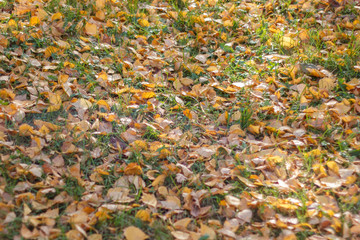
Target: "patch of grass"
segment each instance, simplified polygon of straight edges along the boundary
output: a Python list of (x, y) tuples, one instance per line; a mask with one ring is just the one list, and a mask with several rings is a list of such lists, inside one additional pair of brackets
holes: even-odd
[(65, 184), (64, 189), (70, 196), (74, 197), (74, 199), (78, 201), (79, 200), (81, 199), (82, 195), (85, 191), (85, 188), (83, 187), (79, 184), (77, 179), (72, 177), (67, 177), (65, 180)]
[(160, 135), (159, 130), (158, 132), (155, 128), (154, 130), (153, 128), (148, 126), (146, 129), (146, 131), (143, 136), (143, 138), (150, 140), (158, 140), (159, 138), (159, 133)]

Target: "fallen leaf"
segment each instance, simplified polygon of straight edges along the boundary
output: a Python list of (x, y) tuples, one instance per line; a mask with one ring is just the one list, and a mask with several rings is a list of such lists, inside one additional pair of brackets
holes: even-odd
[(131, 163), (127, 165), (124, 171), (125, 174), (128, 175), (140, 175), (144, 172), (142, 172), (142, 168), (136, 163)]
[(124, 229), (124, 235), (127, 240), (144, 240), (149, 238), (149, 236), (145, 234), (142, 230), (136, 227), (132, 226), (131, 226)]
[(292, 38), (291, 37), (283, 36), (280, 40), (280, 45), (285, 48), (288, 49), (290, 49), (296, 46), (297, 46), (297, 41), (296, 41)]
[(321, 89), (325, 89), (330, 91), (336, 86), (335, 81), (335, 79), (329, 78), (322, 78), (321, 80), (320, 78), (319, 84), (319, 88)]
[(88, 22), (85, 25), (85, 33), (91, 36), (94, 36), (98, 34), (98, 30), (96, 25)]

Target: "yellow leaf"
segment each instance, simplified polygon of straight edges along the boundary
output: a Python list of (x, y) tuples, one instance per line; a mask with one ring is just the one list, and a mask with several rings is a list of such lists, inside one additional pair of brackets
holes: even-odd
[(233, 21), (231, 20), (225, 20), (223, 23), (224, 27), (232, 27), (233, 25)]
[(40, 24), (40, 19), (36, 16), (34, 16), (30, 18), (30, 26), (35, 26), (39, 24)]
[(276, 164), (281, 163), (283, 162), (283, 158), (279, 156), (273, 156), (269, 157), (266, 159), (268, 164), (270, 165), (268, 166), (274, 167)]
[(289, 49), (294, 47), (297, 46), (297, 42), (293, 39), (290, 37), (283, 36), (280, 40), (280, 45), (285, 48)]
[(215, 6), (217, 2), (217, 0), (208, 0), (208, 5), (211, 6)]
[(103, 170), (103, 169), (97, 168), (99, 169), (94, 170), (101, 175), (106, 175), (106, 176), (110, 175), (110, 173), (106, 171)]
[(33, 127), (27, 124), (21, 124), (23, 125), (19, 126), (19, 134), (22, 136), (30, 136), (34, 134), (35, 133)]
[(215, 66), (211, 66), (207, 68), (207, 71), (212, 72), (218, 72), (218, 68)]
[(127, 240), (144, 240), (148, 238), (148, 235), (147, 235), (140, 229), (136, 227), (132, 226), (131, 226), (124, 229), (124, 235)]
[(48, 58), (53, 54), (58, 52), (59, 50), (59, 49), (53, 46), (50, 46), (45, 49), (45, 53), (44, 54), (46, 58)]
[(0, 92), (0, 98), (2, 99), (9, 100), (13, 100), (15, 97), (15, 95), (12, 90), (11, 90), (4, 88), (5, 89), (1, 89)]
[(323, 77), (325, 76), (323, 73), (316, 69), (312, 68), (306, 68), (307, 74), (314, 77), (320, 77), (318, 78)]
[(318, 175), (324, 176), (328, 176), (327, 175), (326, 171), (323, 165), (321, 164), (313, 164), (312, 169), (313, 167), (314, 172)]
[(155, 187), (159, 185), (162, 185), (164, 183), (166, 176), (165, 174), (160, 174), (162, 175), (157, 176), (152, 183), (152, 186)]
[(40, 20), (44, 20), (48, 15), (46, 11), (44, 9), (40, 8), (37, 10), (37, 14), (36, 14)]
[(145, 141), (141, 140), (136, 140), (130, 144), (135, 151), (147, 151), (148, 147), (147, 148), (147, 143)]
[(112, 22), (108, 19), (106, 23), (106, 27), (111, 28), (115, 26)]
[(87, 22), (85, 26), (85, 33), (89, 35), (93, 36), (97, 35), (98, 32), (97, 27), (96, 25), (91, 23)]
[(105, 12), (102, 10), (98, 10), (95, 15), (97, 19), (101, 21), (105, 20)]
[(112, 113), (108, 114), (106, 114), (105, 119), (105, 120), (109, 122), (113, 122), (116, 118), (116, 115)]
[(100, 100), (96, 103), (98, 104), (96, 105), (103, 106), (109, 111), (110, 109), (110, 107), (108, 103), (104, 100)]
[(75, 66), (76, 65), (70, 62), (66, 61), (65, 63), (64, 61), (64, 67), (74, 68)]
[(50, 112), (58, 111), (61, 107), (62, 101), (60, 95), (51, 93), (50, 95), (49, 93), (49, 101), (51, 105), (48, 107), (47, 111)]
[(150, 25), (148, 21), (149, 20), (143, 19), (139, 19), (138, 22), (140, 26), (145, 27), (149, 27)]
[(143, 172), (141, 166), (140, 166), (136, 163), (131, 163), (127, 165), (124, 171), (125, 174), (128, 175), (141, 175)]
[(254, 125), (249, 125), (248, 128), (249, 132), (253, 134), (260, 134), (260, 126)]
[(346, 180), (345, 184), (348, 185), (353, 184), (355, 181), (356, 183), (357, 177), (358, 176), (352, 175), (350, 177), (349, 175), (346, 179)]
[(183, 112), (184, 115), (191, 120), (193, 117), (189, 109), (185, 109)]
[(143, 209), (139, 210), (136, 214), (135, 217), (140, 219), (145, 222), (150, 222), (150, 214), (149, 210), (145, 209)]
[(61, 84), (66, 83), (68, 81), (69, 75), (64, 74), (60, 74), (58, 77), (58, 83)]
[(50, 129), (48, 128), (44, 125), (39, 129), (39, 131), (40, 133), (44, 135), (45, 135), (50, 133)]
[(103, 9), (105, 6), (105, 0), (96, 0), (96, 8), (99, 9)]
[(142, 98), (144, 99), (148, 99), (152, 98), (156, 96), (155, 92), (146, 92), (142, 93)]
[(165, 158), (171, 155), (171, 152), (167, 149), (162, 149), (160, 152), (159, 159), (167, 159)]
[(10, 19), (8, 23), (8, 27), (11, 28), (17, 28), (17, 24), (14, 19)]
[(334, 172), (335, 174), (339, 175), (339, 167), (335, 161), (328, 161), (326, 164), (328, 168)]
[(62, 13), (58, 12), (54, 14), (53, 14), (51, 18), (51, 21), (53, 21), (61, 19), (63, 17)]
[[(108, 76), (103, 70), (102, 72), (98, 74), (98, 79), (100, 79), (100, 78), (104, 80), (108, 80)], [(90, 46), (89, 49), (90, 51)]]

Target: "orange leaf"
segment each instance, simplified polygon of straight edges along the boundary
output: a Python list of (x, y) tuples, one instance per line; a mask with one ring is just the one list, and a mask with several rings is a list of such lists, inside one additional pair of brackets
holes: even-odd
[(125, 174), (128, 175), (141, 175), (143, 173), (142, 170), (141, 166), (140, 166), (136, 163), (131, 163), (127, 165), (124, 171)]
[(193, 117), (189, 109), (185, 109), (183, 112), (184, 115), (191, 120)]

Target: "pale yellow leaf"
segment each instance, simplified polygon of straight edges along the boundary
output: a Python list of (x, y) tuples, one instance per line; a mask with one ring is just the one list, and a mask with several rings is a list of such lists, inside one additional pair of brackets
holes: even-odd
[(336, 86), (336, 80), (331, 78), (322, 78), (321, 80), (320, 78), (319, 84), (319, 88), (321, 89), (325, 89), (330, 91), (331, 90)]
[(215, 6), (217, 2), (217, 0), (208, 0), (208, 4), (211, 6)]
[(93, 36), (97, 35), (98, 31), (97, 26), (94, 24), (87, 22), (85, 26), (85, 33), (89, 35)]
[(124, 229), (124, 235), (127, 240), (144, 240), (149, 238), (149, 236), (145, 234), (142, 230), (136, 227), (132, 226), (131, 226)]
[(292, 48), (296, 46), (297, 46), (297, 41), (296, 41), (290, 37), (284, 36), (280, 39), (280, 45), (285, 48), (288, 49)]
[(96, 8), (98, 9), (102, 9), (106, 6), (105, 5), (106, 0), (96, 0)]

